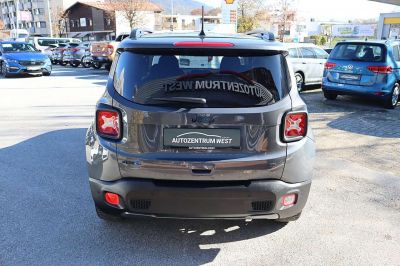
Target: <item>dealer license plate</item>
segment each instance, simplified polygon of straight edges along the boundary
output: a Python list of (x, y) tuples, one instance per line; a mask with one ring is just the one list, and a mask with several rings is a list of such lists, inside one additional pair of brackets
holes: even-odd
[(166, 128), (164, 131), (164, 147), (175, 147), (193, 149), (210, 149), (233, 148), (240, 148), (240, 129), (188, 129)]

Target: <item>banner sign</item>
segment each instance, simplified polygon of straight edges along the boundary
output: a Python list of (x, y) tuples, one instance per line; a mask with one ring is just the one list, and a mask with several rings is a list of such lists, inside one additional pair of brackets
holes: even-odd
[(332, 28), (332, 34), (333, 36), (342, 37), (371, 37), (375, 36), (375, 33), (376, 25), (333, 25)]

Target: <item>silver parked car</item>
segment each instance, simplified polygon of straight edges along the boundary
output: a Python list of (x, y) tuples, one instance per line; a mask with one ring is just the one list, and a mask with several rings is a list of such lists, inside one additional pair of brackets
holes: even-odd
[(307, 201), (311, 183), (315, 147), (313, 135), (309, 125), (307, 108), (298, 93), (293, 71), (288, 67), (286, 57), (288, 52), (285, 46), (273, 40), (271, 34), (253, 33), (241, 36), (214, 35), (208, 36), (196, 33), (166, 33), (142, 35), (141, 31), (135, 30), (120, 44), (110, 71), (106, 90), (97, 104), (95, 118), (86, 135), (86, 157), (91, 190), (98, 216), (103, 219), (118, 219), (138, 216), (192, 218), (250, 219), (271, 219), (283, 222), (296, 220), (300, 215)]
[(292, 65), (298, 89), (300, 91), (304, 90), (306, 85), (310, 85), (321, 84), (323, 76), (324, 69), (324, 65), (329, 55), (325, 50), (313, 44), (307, 43), (285, 43), (286, 47), (288, 48), (290, 61)]

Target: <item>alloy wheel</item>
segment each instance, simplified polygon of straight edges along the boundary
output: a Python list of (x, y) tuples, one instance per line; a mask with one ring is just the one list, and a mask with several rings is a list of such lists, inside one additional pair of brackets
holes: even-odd
[(399, 87), (399, 85), (395, 85), (394, 90), (393, 88), (392, 99), (392, 106), (396, 106), (398, 101), (400, 92)]

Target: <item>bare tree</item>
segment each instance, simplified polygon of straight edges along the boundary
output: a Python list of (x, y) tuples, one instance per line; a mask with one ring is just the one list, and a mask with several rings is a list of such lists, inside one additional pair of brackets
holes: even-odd
[(274, 9), (276, 18), (277, 18), (276, 22), (278, 25), (278, 34), (280, 41), (283, 41), (284, 39), (285, 34), (295, 20), (296, 14), (295, 8), (293, 7), (294, 3), (294, 0), (278, 0), (275, 4)]
[(257, 14), (262, 10), (266, 9), (265, 1), (263, 0), (240, 0), (238, 3), (238, 31), (240, 32), (244, 32), (249, 31), (255, 29), (258, 25), (259, 22)]
[(62, 9), (63, 8), (57, 7), (53, 7), (50, 12), (52, 24), (51, 26), (54, 34), (60, 37), (65, 34), (67, 33), (67, 28), (68, 18), (69, 12)]
[(144, 15), (142, 11), (146, 11), (146, 7), (149, 3), (149, 0), (120, 0), (116, 1), (108, 0), (108, 1), (116, 12), (120, 12), (124, 18), (125, 19), (127, 20), (131, 28), (134, 28), (139, 27), (143, 25)]

